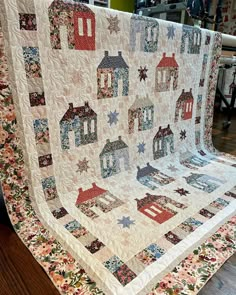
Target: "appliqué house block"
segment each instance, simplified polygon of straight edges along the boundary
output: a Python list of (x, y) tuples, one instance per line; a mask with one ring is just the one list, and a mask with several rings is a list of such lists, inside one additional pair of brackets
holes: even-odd
[[(98, 66), (97, 71), (97, 88), (98, 86), (97, 95), (98, 99), (115, 97), (120, 96), (127, 96), (129, 91), (129, 68), (127, 64), (122, 56), (122, 52), (120, 51), (118, 52), (118, 56), (109, 56), (109, 52), (105, 50), (105, 55), (101, 62)], [(122, 89), (118, 86), (120, 86), (122, 80)]]
[(81, 3), (69, 2), (61, 0), (54, 0), (49, 7), (48, 11), (49, 15), (50, 29), (50, 33), (51, 45), (53, 49), (62, 49), (62, 41), (64, 41), (67, 46), (66, 48), (78, 50), (95, 50), (95, 15), (93, 11), (87, 6)]
[(209, 162), (200, 158), (195, 155), (188, 152), (180, 155), (180, 161), (181, 165), (183, 165), (187, 167), (187, 168), (194, 169), (206, 166), (210, 163)]
[[(172, 57), (167, 57), (165, 52), (164, 54), (163, 52), (163, 56), (156, 68), (155, 85), (155, 89), (158, 93), (159, 92), (169, 91), (172, 83), (173, 90), (176, 90), (178, 85), (178, 81), (179, 67), (175, 59), (175, 55), (173, 52)], [(172, 80), (171, 82), (171, 78), (173, 78)]]
[[(158, 47), (159, 28), (159, 24), (157, 20), (156, 19), (146, 18), (138, 15), (134, 15), (131, 17), (130, 32), (130, 47), (131, 51), (135, 51), (136, 49), (140, 51), (147, 52), (156, 52)], [(140, 34), (140, 44), (137, 44), (137, 34)]]
[(154, 190), (159, 187), (157, 186), (159, 185), (161, 186), (166, 185), (174, 181), (175, 181), (175, 179), (163, 173), (159, 170), (153, 167), (148, 163), (146, 164), (148, 165), (143, 168), (137, 167), (138, 169), (137, 176), (137, 180), (142, 184), (153, 190)]
[(151, 129), (153, 128), (154, 118), (154, 104), (149, 100), (148, 95), (145, 97), (139, 97), (137, 94), (136, 99), (128, 111), (128, 121), (129, 133), (133, 133), (136, 131), (142, 131), (146, 130)]
[(101, 174), (103, 178), (106, 178), (116, 174), (120, 173), (122, 169), (127, 170), (129, 169), (129, 150), (127, 145), (122, 139), (120, 135), (117, 140), (112, 142), (108, 139), (102, 151), (99, 156), (100, 160)]
[(84, 106), (78, 107), (73, 107), (73, 103), (69, 103), (69, 107), (68, 109), (62, 118), (60, 122), (60, 127), (61, 145), (62, 149), (70, 149), (69, 138), (69, 132), (74, 131), (75, 145), (76, 147), (87, 144), (97, 142), (97, 115), (90, 107), (88, 102), (85, 102)]
[(217, 178), (204, 174), (199, 174), (191, 173), (191, 175), (187, 177), (183, 177), (185, 178), (187, 183), (192, 186), (196, 188), (204, 191), (210, 193), (220, 187), (220, 185), (224, 183), (225, 182)]
[(187, 25), (183, 25), (182, 27), (182, 31), (181, 46), (180, 53), (185, 53), (187, 48), (187, 53), (192, 54), (199, 54), (200, 52), (202, 35), (201, 37), (201, 31), (199, 28), (193, 27)]
[(188, 208), (183, 204), (175, 201), (165, 196), (160, 196), (152, 195), (148, 193), (146, 193), (146, 197), (142, 199), (135, 199), (137, 202), (137, 208), (141, 213), (155, 221), (160, 224), (161, 224), (173, 217), (173, 216), (177, 214), (177, 212), (167, 207), (169, 206), (166, 205), (171, 204), (178, 208), (183, 209)]
[(192, 93), (192, 89), (191, 87), (189, 92), (185, 92), (184, 89), (183, 89), (181, 94), (176, 103), (175, 116), (175, 121), (176, 123), (179, 119), (180, 116), (181, 120), (187, 120), (192, 118), (193, 105), (194, 99)]
[(158, 131), (155, 136), (153, 140), (153, 156), (154, 160), (158, 159), (167, 155), (168, 153), (168, 149), (172, 154), (174, 151), (174, 135), (171, 129), (170, 130), (170, 125), (168, 124), (167, 128), (161, 128), (161, 126), (160, 126)]
[(87, 190), (83, 191), (83, 189), (79, 187), (79, 194), (76, 203), (76, 207), (77, 207), (87, 216), (93, 219), (99, 217), (97, 213), (93, 211), (93, 208), (99, 208), (102, 212), (106, 213), (124, 204), (124, 203), (108, 191), (103, 189), (99, 187), (94, 183), (93, 183), (91, 188)]

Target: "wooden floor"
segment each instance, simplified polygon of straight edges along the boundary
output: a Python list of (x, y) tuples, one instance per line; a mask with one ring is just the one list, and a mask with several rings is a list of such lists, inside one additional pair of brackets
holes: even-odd
[[(11, 225), (5, 210), (4, 203), (0, 200), (0, 295), (57, 295), (59, 294), (44, 271), (34, 259), (28, 250), (23, 244), (15, 233)], [(222, 129), (222, 124), (225, 118), (225, 116), (221, 114), (216, 114), (214, 120), (213, 142), (219, 150), (236, 155), (236, 116), (232, 119), (232, 123), (228, 130), (224, 131)], [(213, 294), (213, 293), (209, 293), (209, 284), (213, 284), (211, 279), (210, 282), (201, 290), (201, 295)], [(219, 295), (223, 293), (219, 290), (218, 294), (215, 288), (214, 295)], [(229, 293), (225, 292), (224, 294), (236, 294), (236, 289), (234, 293)], [(236, 259), (232, 258), (233, 263), (235, 263)], [(221, 270), (216, 274), (218, 275), (222, 270)], [(213, 279), (214, 281), (216, 276), (215, 275)]]

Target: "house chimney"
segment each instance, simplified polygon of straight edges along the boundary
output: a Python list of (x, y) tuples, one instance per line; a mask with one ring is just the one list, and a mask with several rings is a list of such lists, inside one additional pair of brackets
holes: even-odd
[(166, 56), (166, 52), (163, 53), (163, 58), (167, 57)]
[(147, 164), (148, 168), (150, 165), (149, 161)]
[(86, 106), (84, 107), (89, 107), (89, 104), (87, 100), (84, 104)]
[(118, 51), (118, 55), (121, 56), (122, 56), (122, 52), (120, 51)]
[(106, 57), (110, 54), (108, 53), (110, 52), (106, 51), (104, 53)]
[(135, 201), (139, 202), (138, 201), (140, 200), (136, 198), (135, 197)]
[(140, 166), (137, 166), (138, 171), (140, 171)]
[(73, 109), (73, 103), (69, 103), (69, 109)]
[(118, 136), (118, 140), (121, 141), (122, 139), (122, 137), (120, 136)]
[(172, 57), (175, 58), (175, 53), (172, 53)]
[(93, 188), (96, 188), (97, 187), (95, 182), (93, 182), (92, 185)]
[(79, 190), (79, 194), (80, 194), (84, 191), (83, 190), (82, 188), (79, 188), (78, 192)]
[(146, 196), (151, 196), (150, 193), (146, 193)]
[(182, 89), (182, 95), (184, 93), (184, 89)]
[(170, 129), (170, 124), (169, 125), (168, 123), (167, 128)]
[(192, 88), (190, 88), (190, 93), (192, 93)]
[(161, 131), (161, 126), (159, 126), (159, 131)]
[(108, 139), (107, 138), (106, 143), (110, 143), (110, 139)]

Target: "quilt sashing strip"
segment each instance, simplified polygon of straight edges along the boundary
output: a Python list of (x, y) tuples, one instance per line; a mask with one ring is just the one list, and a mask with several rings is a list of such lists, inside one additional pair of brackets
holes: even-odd
[[(42, 76), (39, 60), (39, 55), (37, 50), (33, 46), (31, 51), (34, 57), (32, 62), (27, 60), (29, 53), (30, 55), (28, 48), (23, 48), (24, 52), (24, 58), (28, 63), (26, 70), (31, 72), (28, 76), (32, 78), (41, 78)], [(50, 137), (46, 119), (42, 120), (35, 120), (34, 124), (35, 136), (35, 140), (40, 144), (45, 144), (49, 143)], [(55, 179), (51, 178), (44, 179), (42, 183), (46, 198), (49, 200), (57, 198), (57, 192), (55, 186)], [(41, 94), (34, 94), (30, 95), (30, 99), (31, 105), (36, 105), (40, 103), (45, 105), (45, 101), (43, 97), (43, 93)], [(39, 161), (39, 165), (44, 166), (48, 166), (52, 165), (52, 159), (50, 155), (50, 149), (48, 154), (44, 156), (40, 156)], [(59, 218), (66, 215), (68, 213), (61, 207), (59, 211), (58, 208), (53, 214), (55, 218)], [(67, 227), (69, 231), (73, 234), (78, 235), (76, 224)], [(98, 240), (95, 244), (91, 244), (90, 251), (95, 251), (92, 249), (96, 249), (102, 246)], [(153, 253), (156, 249), (153, 246), (148, 249)], [(155, 251), (156, 255), (162, 255), (160, 248), (159, 252)], [(127, 269), (123, 269), (121, 270), (127, 273)], [(132, 279), (133, 274), (130, 274)], [(170, 240), (172, 238), (169, 236)], [(50, 251), (50, 248), (47, 250)], [(34, 97), (35, 99), (31, 98)]]

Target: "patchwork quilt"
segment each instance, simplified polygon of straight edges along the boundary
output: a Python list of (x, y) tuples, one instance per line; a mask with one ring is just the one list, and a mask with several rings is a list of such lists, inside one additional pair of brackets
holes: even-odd
[(5, 50), (0, 56), (1, 76), (1, 96), (0, 149), (1, 181), (8, 212), (15, 230), (62, 294), (109, 294), (122, 295), (145, 294), (195, 294), (221, 265), (235, 250), (234, 237), (236, 202), (236, 159), (215, 150), (211, 141), (214, 97), (217, 79), (218, 63), (221, 51), (221, 34), (197, 28), (87, 5), (72, 0), (2, 0), (2, 28), (4, 36)]

